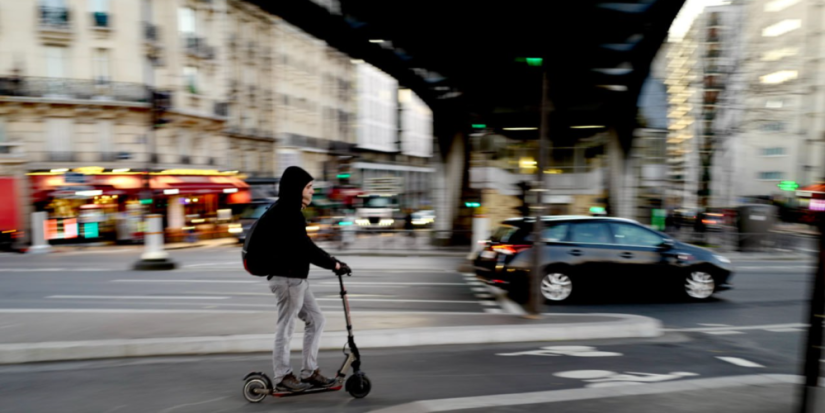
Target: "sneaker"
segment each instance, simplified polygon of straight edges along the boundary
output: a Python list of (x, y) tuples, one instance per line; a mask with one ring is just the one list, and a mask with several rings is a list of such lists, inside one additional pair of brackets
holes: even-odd
[(283, 378), (281, 382), (276, 385), (276, 390), (279, 391), (300, 392), (309, 389), (313, 385), (298, 381), (296, 377), (292, 374), (289, 374)]
[(325, 388), (333, 386), (336, 382), (336, 379), (332, 378), (327, 378), (320, 373), (320, 369), (316, 369), (311, 376), (308, 377), (301, 380), (302, 383), (308, 384), (314, 387), (318, 387)]

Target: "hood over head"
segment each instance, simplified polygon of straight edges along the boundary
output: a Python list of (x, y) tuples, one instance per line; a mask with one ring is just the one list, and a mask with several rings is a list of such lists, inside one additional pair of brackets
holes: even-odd
[(308, 183), (315, 180), (310, 174), (301, 168), (296, 166), (290, 166), (284, 171), (279, 184), (279, 204), (290, 207), (301, 208), (302, 194), (304, 189)]

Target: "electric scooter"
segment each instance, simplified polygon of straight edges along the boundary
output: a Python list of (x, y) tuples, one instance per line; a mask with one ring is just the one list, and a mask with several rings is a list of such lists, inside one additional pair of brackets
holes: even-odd
[[(360, 370), (361, 364), (360, 352), (355, 344), (346, 289), (343, 282), (343, 275), (339, 273), (340, 294), (342, 298), (348, 336), (348, 343), (349, 353), (344, 350), (346, 358), (343, 364), (337, 373), (334, 383), (328, 387), (315, 387), (297, 392), (276, 390), (271, 380), (264, 372), (251, 372), (244, 379), (243, 396), (249, 403), (258, 403), (262, 401), (268, 396), (280, 397), (337, 391), (343, 388), (354, 398), (364, 398), (371, 392), (371, 383), (364, 372)], [(344, 383), (347, 372), (352, 367), (353, 373)], [(351, 272), (346, 274), (351, 277)]]

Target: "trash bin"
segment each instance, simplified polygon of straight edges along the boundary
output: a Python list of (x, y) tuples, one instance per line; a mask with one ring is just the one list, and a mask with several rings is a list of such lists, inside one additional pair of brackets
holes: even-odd
[(739, 233), (738, 242), (738, 251), (757, 251), (762, 250), (769, 240), (770, 231), (775, 225), (777, 221), (778, 210), (776, 206), (770, 205), (755, 204), (751, 205), (744, 205), (737, 207), (737, 229)]

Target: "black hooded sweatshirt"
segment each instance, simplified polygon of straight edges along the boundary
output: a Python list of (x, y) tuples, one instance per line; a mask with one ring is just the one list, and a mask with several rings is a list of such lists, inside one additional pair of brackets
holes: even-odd
[(276, 261), (272, 267), (274, 272), (266, 278), (270, 279), (275, 276), (306, 279), (309, 271), (309, 265), (313, 264), (326, 269), (334, 269), (337, 261), (316, 245), (309, 237), (306, 231), (306, 221), (302, 211), (302, 193), (307, 184), (314, 180), (312, 176), (300, 167), (292, 166), (285, 170), (279, 185), (279, 199), (266, 214), (266, 219), (259, 222), (255, 232), (262, 235), (261, 240), (267, 244), (265, 250), (271, 251), (271, 258)]

